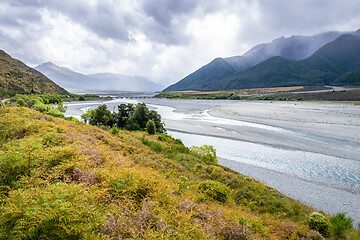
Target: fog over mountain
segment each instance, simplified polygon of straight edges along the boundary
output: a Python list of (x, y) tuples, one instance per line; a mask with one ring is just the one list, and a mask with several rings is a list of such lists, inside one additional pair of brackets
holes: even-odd
[(158, 84), (157, 84), (150, 81), (145, 78), (137, 76), (128, 76), (119, 74), (105, 73), (99, 73), (95, 74), (87, 75), (72, 71), (70, 68), (60, 67), (50, 62), (48, 62), (40, 65), (35, 68), (49, 78), (59, 85), (70, 91), (87, 90), (99, 90), (104, 91), (108, 90), (121, 91), (159, 91), (164, 87)]

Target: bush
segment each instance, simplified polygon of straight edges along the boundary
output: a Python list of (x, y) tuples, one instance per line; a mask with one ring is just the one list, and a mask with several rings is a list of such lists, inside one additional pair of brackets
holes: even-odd
[(59, 117), (63, 118), (65, 116), (59, 111), (60, 110), (56, 108), (52, 108), (50, 109), (46, 112), (46, 113), (50, 115), (55, 117)]
[(194, 154), (196, 156), (200, 158), (205, 161), (209, 161), (212, 162), (217, 163), (218, 161), (216, 153), (216, 149), (211, 145), (204, 145), (202, 146), (193, 146), (190, 148), (190, 152)]
[(48, 106), (43, 103), (39, 101), (35, 102), (31, 108), (37, 111), (41, 112), (45, 112), (49, 110), (50, 109), (49, 106)]
[(327, 218), (321, 214), (317, 212), (313, 212), (310, 216), (309, 221), (309, 225), (310, 229), (315, 230), (322, 234), (324, 237), (329, 236), (329, 233), (330, 225)]
[(208, 180), (199, 184), (199, 190), (203, 193), (207, 195), (209, 197), (220, 202), (224, 202), (223, 203), (227, 201), (229, 197), (229, 189), (224, 185), (218, 182), (210, 180)]
[(337, 239), (344, 239), (345, 237), (345, 232), (353, 227), (353, 219), (346, 217), (346, 214), (344, 213), (339, 213), (334, 216), (332, 216), (330, 220), (331, 224), (331, 232), (333, 236)]

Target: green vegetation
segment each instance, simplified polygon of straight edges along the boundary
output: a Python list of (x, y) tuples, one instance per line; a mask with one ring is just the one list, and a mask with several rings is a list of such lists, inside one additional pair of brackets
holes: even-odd
[(130, 104), (122, 104), (118, 105), (118, 111), (113, 113), (109, 110), (108, 110), (106, 105), (100, 105), (97, 109), (91, 110), (81, 116), (84, 121), (85, 122), (95, 126), (111, 127), (115, 126), (120, 129), (135, 130), (147, 130), (149, 134), (154, 134), (155, 132), (162, 133), (166, 132), (164, 125), (161, 121), (161, 117), (156, 111), (148, 109), (145, 103), (139, 103), (135, 105), (128, 103)]
[(45, 76), (39, 72), (27, 66), (19, 60), (14, 59), (3, 51), (0, 49), (0, 97), (3, 98), (7, 97), (11, 97), (17, 94), (69, 94), (66, 90), (60, 87), (53, 82)]
[[(0, 107), (0, 239), (194, 239), (320, 239), (321, 235), (309, 228), (309, 215), (313, 210), (250, 178), (217, 164), (215, 150), (209, 146), (189, 149), (178, 140), (166, 134), (148, 134), (144, 132), (130, 132), (113, 127), (106, 130), (79, 122), (73, 122), (47, 115), (26, 107)], [(330, 237), (335, 236), (335, 229), (340, 229), (344, 236), (356, 238), (360, 233), (342, 224), (344, 218), (331, 220)]]
[(331, 217), (330, 221), (331, 223), (331, 228), (332, 236), (333, 236), (337, 239), (346, 239), (345, 232), (353, 227), (353, 220), (350, 218), (346, 217), (345, 213), (339, 213), (336, 215)]
[(62, 99), (60, 95), (34, 95), (30, 96), (18, 94), (16, 95), (10, 99), (10, 102), (15, 103), (19, 106), (22, 107), (28, 107), (40, 112), (43, 112), (55, 117), (60, 117), (64, 118), (63, 112), (64, 113), (67, 109), (66, 105), (65, 108), (62, 103)]
[(175, 92), (161, 93), (156, 95), (155, 97), (158, 98), (183, 99), (206, 99), (214, 100), (218, 99), (239, 100), (255, 100), (278, 101), (360, 101), (360, 89), (355, 88), (339, 91), (318, 92), (300, 93), (294, 93), (288, 92), (276, 93), (272, 93), (265, 96), (259, 96), (255, 94), (251, 96), (247, 95), (237, 95), (233, 93), (187, 93)]
[(317, 212), (313, 212), (310, 216), (309, 221), (309, 228), (317, 231), (325, 237), (329, 236), (330, 228), (330, 224), (327, 218), (321, 214)]

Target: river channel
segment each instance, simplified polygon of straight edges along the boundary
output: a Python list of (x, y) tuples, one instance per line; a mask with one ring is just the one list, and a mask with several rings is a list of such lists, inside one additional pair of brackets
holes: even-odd
[(80, 118), (81, 114), (102, 104), (106, 104), (110, 110), (116, 109), (118, 104), (144, 102), (151, 108), (159, 112), (167, 130), (173, 137), (181, 139), (186, 146), (201, 145), (207, 144), (216, 147), (219, 163), (243, 174), (254, 178), (303, 203), (330, 214), (345, 212), (359, 224), (360, 220), (360, 105), (329, 103), (248, 101), (212, 100), (177, 100), (146, 98), (131, 98), (127, 97), (106, 101), (78, 102), (65, 103), (68, 108), (66, 115)]

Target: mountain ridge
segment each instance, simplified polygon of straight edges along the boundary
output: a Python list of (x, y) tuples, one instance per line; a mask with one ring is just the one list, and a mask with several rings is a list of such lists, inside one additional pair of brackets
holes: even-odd
[(58, 84), (71, 91), (84, 90), (100, 90), (104, 91), (108, 90), (131, 91), (157, 91), (163, 89), (163, 86), (155, 83), (145, 78), (136, 76), (129, 76), (120, 74), (106, 73), (99, 73), (86, 75), (81, 73), (76, 72), (68, 68), (64, 67), (57, 66), (56, 64), (50, 62), (46, 62), (36, 67), (35, 68), (51, 79)]
[(5, 97), (10, 97), (16, 94), (69, 94), (66, 90), (59, 86), (44, 75), (35, 69), (28, 66), (19, 60), (13, 58), (3, 50), (0, 50), (0, 96)]
[[(287, 86), (291, 83), (310, 85), (313, 84), (318, 85), (322, 82), (327, 84), (333, 81), (341, 75), (345, 73), (342, 69), (346, 68), (334, 60), (327, 63), (323, 56), (318, 52), (321, 48), (323, 52), (331, 53), (327, 48), (335, 48), (330, 43), (336, 41), (339, 37), (351, 38), (352, 40), (348, 39), (349, 43), (344, 44), (340, 44), (345, 46), (348, 44), (356, 48), (359, 31), (342, 34), (344, 32), (329, 32), (313, 36), (316, 44), (307, 45), (295, 44), (295, 46), (291, 46), (290, 42), (294, 42), (308, 43), (313, 41), (312, 37), (294, 36), (288, 38), (282, 37), (274, 40), (270, 43), (257, 45), (241, 56), (235, 56), (228, 58), (223, 58), (238, 72), (229, 74), (220, 78), (211, 74), (212, 68), (221, 68), (221, 66), (211, 66), (210, 63), (189, 75), (178, 82), (164, 89), (164, 92), (169, 91), (198, 90), (198, 91), (217, 90), (229, 90), (230, 86), (236, 89), (251, 87), (270, 87)], [(282, 58), (289, 60), (297, 60), (297, 63), (275, 61), (267, 52), (270, 48), (272, 53), (278, 52)], [(207, 81), (204, 88), (199, 87), (198, 82), (205, 82), (198, 76), (197, 72), (205, 68), (208, 72), (201, 71)], [(275, 72), (268, 69), (263, 69), (264, 63), (269, 60), (271, 64), (267, 63), (264, 65), (272, 65), (274, 68), (281, 69), (281, 74)], [(285, 73), (279, 64), (286, 64), (282, 67), (295, 70), (293, 74)], [(355, 66), (360, 66), (355, 56), (360, 56), (355, 54), (349, 61)], [(307, 49), (305, 54), (298, 51), (294, 53), (293, 49), (302, 48), (301, 46), (306, 46)], [(322, 46), (314, 51), (316, 45), (327, 41), (337, 36), (338, 37)], [(274, 85), (268, 86), (269, 81), (274, 83), (277, 74), (280, 82)], [(283, 74), (282, 78), (293, 76), (287, 83), (278, 75)], [(265, 79), (262, 85), (260, 77), (270, 77), (272, 80)], [(258, 70), (262, 69), (259, 74), (254, 70), (247, 71), (255, 67)], [(256, 79), (254, 84), (244, 78)], [(264, 58), (267, 59), (252, 66), (252, 64), (260, 60)], [(302, 58), (313, 50), (314, 52), (306, 58)], [(283, 47), (272, 49), (274, 46), (279, 44)], [(336, 70), (332, 64), (334, 64), (341, 69)], [(353, 67), (349, 67), (349, 71), (356, 69)], [(313, 66), (314, 64), (323, 65), (323, 67), (317, 66)], [(340, 38), (336, 44), (338, 44), (343, 39)], [(239, 82), (237, 84), (231, 82), (231, 81)], [(356, 42), (353, 45), (349, 42)], [(312, 75), (313, 83), (310, 80)], [(345, 57), (341, 57), (343, 62)], [(296, 64), (298, 69), (294, 69)], [(191, 85), (186, 85), (186, 83), (191, 83)], [(345, 53), (350, 54), (348, 50)], [(324, 46), (327, 46), (324, 51)], [(243, 85), (238, 84), (243, 83)]]

